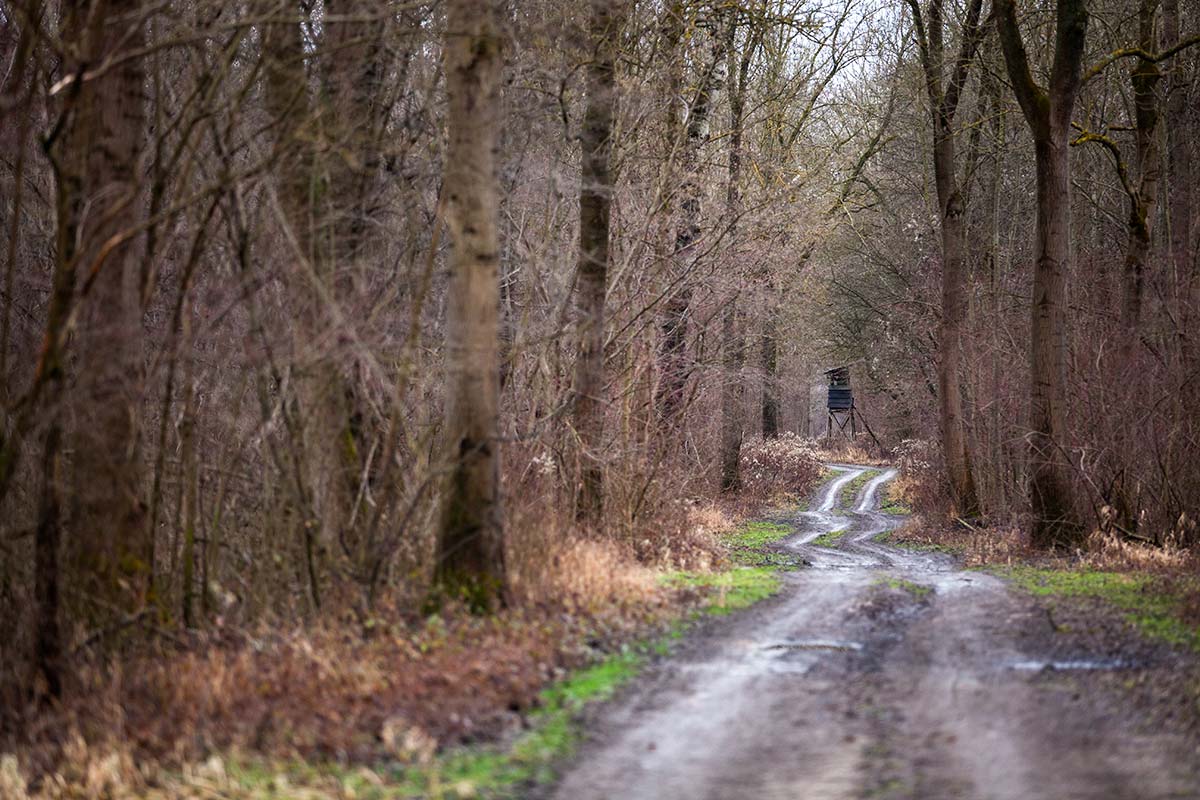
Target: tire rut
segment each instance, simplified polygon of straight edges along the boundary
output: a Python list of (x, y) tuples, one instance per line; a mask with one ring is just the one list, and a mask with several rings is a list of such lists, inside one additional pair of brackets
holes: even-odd
[[(781, 596), (700, 633), (681, 653), (652, 667), (638, 684), (597, 715), (588, 741), (550, 796), (567, 800), (629, 799), (688, 800), (887, 798), (1135, 798), (1200, 797), (1197, 739), (1174, 729), (1128, 736), (1124, 712), (1154, 731), (1139, 709), (1127, 709), (1100, 670), (1055, 676), (1017, 666), (1042, 658), (1089, 659), (1093, 654), (1066, 652), (1033, 599), (1011, 592), (997, 577), (961, 570), (945, 555), (906, 552), (872, 541), (902, 520), (878, 510), (878, 492), (896, 473), (889, 469), (865, 483), (849, 509), (840, 507), (843, 488), (869, 468), (836, 463), (836, 473), (815, 498), (812, 509), (785, 518), (797, 532), (779, 545), (813, 566), (786, 575)], [(823, 534), (845, 531), (830, 547), (815, 543)]]

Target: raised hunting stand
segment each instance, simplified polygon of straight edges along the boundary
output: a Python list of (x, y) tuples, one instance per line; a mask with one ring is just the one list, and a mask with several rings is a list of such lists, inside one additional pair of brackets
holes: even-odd
[(858, 423), (860, 422), (877, 446), (881, 446), (873, 432), (856, 407), (850, 382), (850, 366), (838, 366), (825, 371), (828, 381), (827, 410), (827, 437), (832, 439), (835, 429), (852, 441), (856, 439), (858, 434)]

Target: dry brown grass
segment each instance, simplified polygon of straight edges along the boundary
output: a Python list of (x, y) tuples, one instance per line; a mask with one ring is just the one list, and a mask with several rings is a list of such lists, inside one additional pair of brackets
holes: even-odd
[(979, 529), (970, 529), (958, 524), (933, 524), (921, 515), (914, 515), (905, 524), (888, 535), (890, 542), (915, 549), (939, 550), (957, 555), (966, 566), (978, 566), (1016, 563), (1029, 558), (1033, 554), (1026, 536), (1016, 527)]
[(853, 442), (844, 438), (836, 437), (815, 440), (816, 447), (824, 460), (843, 463), (876, 466), (885, 466), (891, 463), (889, 459), (876, 448), (868, 448), (857, 442)]
[(574, 538), (547, 545), (544, 559), (529, 566), (530, 571), (516, 587), (523, 603), (537, 605), (561, 603), (567, 606), (597, 612), (610, 605), (624, 606), (653, 602), (658, 594), (655, 571), (636, 559), (628, 546), (610, 539), (597, 540)]
[(0, 753), (17, 753), (22, 769), (10, 757), (0, 768), (0, 798), (15, 797), (26, 776), (37, 776), (42, 797), (136, 797), (142, 770), (199, 763), (212, 753), (239, 752), (270, 758), (299, 758), (370, 764), (455, 744), (491, 739), (518, 726), (546, 684), (672, 619), (696, 599), (695, 594), (658, 585), (659, 568), (710, 570), (720, 565), (724, 553), (715, 534), (739, 519), (718, 503), (688, 501), (657, 517), (662, 529), (645, 535), (643, 543), (577, 531), (558, 521), (518, 509), (509, 550), (513, 605), (485, 619), (451, 606), (424, 620), (404, 611), (409, 600), (397, 596), (368, 616), (347, 611), (302, 626), (211, 629), (181, 647), (162, 645), (108, 664), (84, 667), (65, 701), (53, 711), (6, 709), (0, 715)]
[(1088, 537), (1080, 558), (1081, 563), (1095, 569), (1107, 571), (1130, 571), (1169, 574), (1187, 571), (1194, 556), (1186, 549), (1170, 544), (1159, 546), (1128, 540), (1112, 533), (1095, 531)]
[[(654, 586), (643, 568), (629, 568), (603, 546), (586, 544), (561, 551), (562, 564), (576, 569), (576, 576), (557, 584), (564, 594), (559, 603), (534, 602), (485, 619), (452, 609), (414, 626), (377, 621), (366, 635), (349, 625), (326, 624), (305, 630), (249, 632), (209, 637), (184, 652), (146, 654), (105, 670), (89, 669), (69, 699), (56, 711), (39, 715), (22, 742), (9, 742), (31, 775), (55, 775), (72, 764), (99, 764), (94, 758), (80, 760), (79, 742), (95, 753), (124, 752), (141, 764), (171, 764), (202, 759), (210, 752), (234, 749), (269, 756), (369, 762), (395, 757), (396, 741), (415, 738), (441, 745), (491, 738), (519, 723), (519, 714), (535, 705), (542, 686), (671, 615), (671, 594)], [(68, 783), (84, 785), (92, 779), (82, 774), (67, 776)], [(602, 575), (614, 568), (620, 577), (604, 582)]]

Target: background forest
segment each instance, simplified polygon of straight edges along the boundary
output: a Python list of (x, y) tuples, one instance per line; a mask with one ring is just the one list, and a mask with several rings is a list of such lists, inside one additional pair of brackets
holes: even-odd
[[(0, 742), (65, 741), (58, 727), (35, 723), (49, 702), (92, 743), (117, 712), (94, 724), (68, 698), (106, 697), (112, 708), (171, 708), (168, 674), (233, 676), (257, 646), (277, 655), (310, 634), (365, 648), (379, 625), (410, 624), (442, 605), (534, 615), (576, 600), (581, 617), (629, 599), (621, 577), (645, 566), (705, 570), (724, 558), (705, 535), (706, 519), (805, 490), (818, 472), (812, 439), (825, 435), (824, 370), (847, 363), (880, 452), (904, 467), (908, 499), (932, 526), (962, 523), (1043, 547), (1086, 548), (1094, 531), (1174, 549), (1195, 547), (1200, 506), (1200, 221), (1193, 196), (1200, 121), (1200, 7), (1192, 0), (736, 0), (433, 0), (61, 0), (0, 0)], [(161, 744), (161, 758), (191, 758), (222, 737)], [(181, 700), (191, 723), (235, 712)], [(470, 631), (498, 647), (507, 633)]]

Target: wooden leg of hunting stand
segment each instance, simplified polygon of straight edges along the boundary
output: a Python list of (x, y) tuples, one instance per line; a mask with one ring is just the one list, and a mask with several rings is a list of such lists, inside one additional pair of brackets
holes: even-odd
[(881, 444), (871, 429), (865, 417), (860, 414), (860, 417), (868, 433), (881, 453), (882, 453), (883, 449)]

